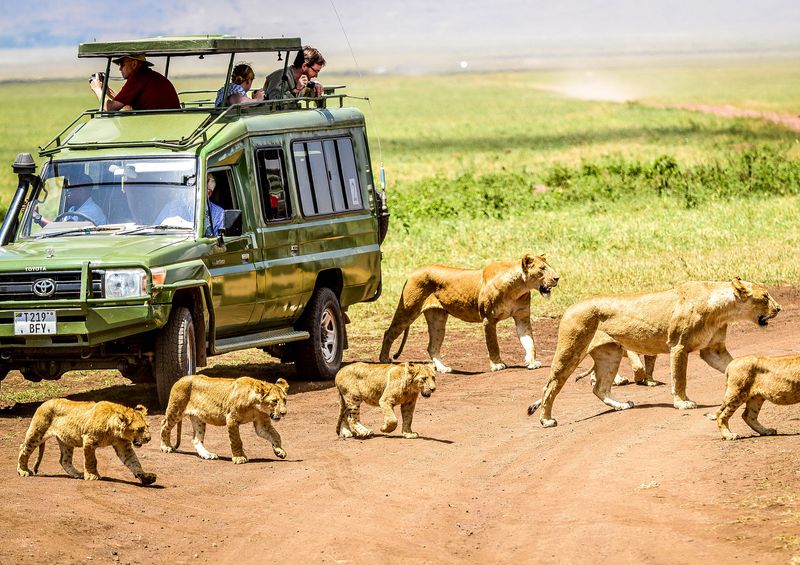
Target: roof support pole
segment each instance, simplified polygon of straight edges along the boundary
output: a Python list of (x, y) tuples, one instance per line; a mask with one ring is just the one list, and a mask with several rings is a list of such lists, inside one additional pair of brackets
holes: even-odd
[(101, 112), (105, 111), (105, 102), (107, 94), (108, 89), (108, 85), (110, 78), (110, 71), (112, 59), (111, 57), (107, 57), (107, 63), (105, 73), (105, 79), (103, 83), (99, 106), (99, 111)]
[(223, 106), (227, 106), (227, 97), (228, 87), (230, 83), (232, 73), (234, 64), (235, 53), (231, 53), (229, 62), (228, 69), (225, 80), (223, 94)]

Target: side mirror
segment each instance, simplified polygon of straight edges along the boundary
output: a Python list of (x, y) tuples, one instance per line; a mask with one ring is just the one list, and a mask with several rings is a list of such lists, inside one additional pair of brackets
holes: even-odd
[(224, 243), (224, 236), (228, 235), (233, 236), (238, 236), (242, 234), (241, 214), (241, 210), (235, 209), (230, 210), (224, 210), (223, 221), (223, 225), (217, 231), (218, 243), (221, 247)]

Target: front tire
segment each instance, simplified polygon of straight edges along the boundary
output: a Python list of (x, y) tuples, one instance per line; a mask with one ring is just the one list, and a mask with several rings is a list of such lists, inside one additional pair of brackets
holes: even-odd
[(344, 322), (339, 302), (335, 294), (329, 288), (319, 288), (307, 305), (303, 315), (301, 325), (304, 330), (309, 332), (310, 336), (308, 340), (297, 344), (295, 360), (298, 377), (312, 376), (325, 380), (333, 379), (341, 366), (345, 336)]
[(155, 352), (154, 369), (158, 399), (162, 409), (167, 406), (171, 389), (174, 383), (182, 377), (196, 373), (195, 331), (190, 311), (185, 307), (175, 307), (172, 311), (168, 322), (158, 333), (155, 343)]

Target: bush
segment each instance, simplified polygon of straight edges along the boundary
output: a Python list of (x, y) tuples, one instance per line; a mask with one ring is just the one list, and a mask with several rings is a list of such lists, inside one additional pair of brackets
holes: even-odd
[(788, 159), (785, 150), (766, 147), (751, 147), (733, 154), (721, 162), (682, 165), (671, 155), (662, 155), (650, 163), (627, 161), (620, 157), (584, 163), (571, 167), (559, 164), (537, 174), (526, 171), (504, 171), (479, 176), (470, 171), (453, 178), (441, 176), (397, 185), (392, 195), (392, 212), (402, 225), (407, 226), (416, 218), (450, 218), (456, 216), (472, 218), (502, 218), (529, 214), (532, 209), (554, 210), (579, 203), (592, 202), (598, 204), (655, 195), (661, 198), (678, 199), (687, 210), (716, 199), (723, 199), (789, 195), (800, 193), (800, 162)]

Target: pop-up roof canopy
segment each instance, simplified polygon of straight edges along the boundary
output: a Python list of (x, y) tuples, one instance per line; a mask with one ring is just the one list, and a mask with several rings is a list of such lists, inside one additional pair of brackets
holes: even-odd
[(302, 48), (300, 38), (242, 38), (226, 35), (191, 35), (187, 36), (168, 36), (130, 40), (84, 43), (79, 45), (78, 58), (96, 57), (101, 58), (140, 54), (153, 57), (160, 56), (185, 56), (215, 54), (230, 54), (250, 52), (274, 52), (298, 50)]

